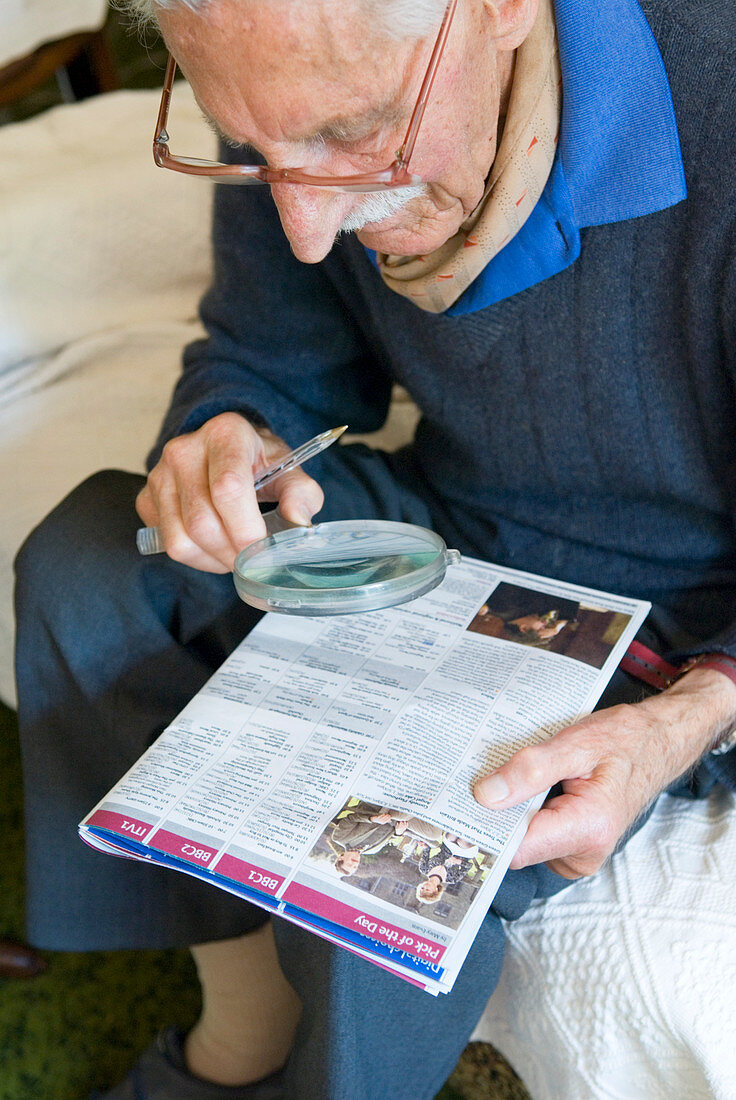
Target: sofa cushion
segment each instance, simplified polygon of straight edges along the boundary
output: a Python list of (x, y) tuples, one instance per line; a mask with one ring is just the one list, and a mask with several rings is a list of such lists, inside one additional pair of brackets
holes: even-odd
[[(155, 169), (150, 146), (159, 97), (156, 92), (116, 92), (52, 110), (28, 121), (0, 128), (0, 442), (0, 510), (0, 698), (14, 704), (13, 673), (12, 560), (30, 529), (76, 484), (103, 466), (143, 470), (145, 456), (154, 440), (179, 369), (182, 346), (202, 333), (195, 310), (211, 273), (209, 238), (211, 186)], [(176, 87), (176, 133), (182, 149), (214, 151), (214, 142), (186, 85)]]
[[(160, 93), (124, 91), (56, 108), (27, 121), (0, 128), (0, 391), (0, 403), (53, 377), (53, 355), (73, 342), (133, 324), (191, 320), (198, 300), (211, 268), (208, 229), (212, 185), (155, 169), (150, 148)], [(177, 145), (211, 154), (215, 140), (207, 128), (187, 86), (178, 84), (175, 94)]]

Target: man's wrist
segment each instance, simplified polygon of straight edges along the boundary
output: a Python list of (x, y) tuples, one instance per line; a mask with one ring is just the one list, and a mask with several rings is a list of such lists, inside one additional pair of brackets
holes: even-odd
[(667, 704), (668, 700), (683, 708), (679, 713), (699, 745), (698, 757), (709, 752), (721, 755), (736, 747), (736, 658), (722, 652), (708, 652), (695, 655), (677, 667), (635, 639), (628, 648), (620, 666), (626, 672), (656, 688), (661, 694), (644, 701), (641, 705), (660, 714), (667, 714), (670, 709)]
[[(713, 670), (728, 678), (733, 684), (736, 690), (736, 660), (728, 655), (716, 652), (697, 655), (685, 663), (672, 678), (670, 686), (688, 674), (698, 670)], [(722, 755), (736, 748), (736, 711), (722, 725), (722, 729), (712, 740), (707, 751), (714, 755)]]
[[(712, 668), (724, 674), (736, 685), (736, 660), (725, 654), (707, 654), (699, 666), (705, 668)], [(736, 721), (728, 727), (709, 750), (714, 755), (723, 755), (736, 747)]]

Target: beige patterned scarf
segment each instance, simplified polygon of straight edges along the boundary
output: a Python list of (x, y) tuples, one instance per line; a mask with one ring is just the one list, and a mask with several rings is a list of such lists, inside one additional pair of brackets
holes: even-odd
[(408, 298), (425, 311), (439, 313), (450, 307), (524, 224), (544, 190), (555, 155), (561, 112), (562, 90), (556, 30), (551, 0), (541, 0), (534, 27), (516, 53), (515, 67), (507, 115), (501, 139), (481, 202), (455, 235), (433, 252), (425, 256), (405, 257), (377, 253), (378, 264), (383, 280), (391, 289)]

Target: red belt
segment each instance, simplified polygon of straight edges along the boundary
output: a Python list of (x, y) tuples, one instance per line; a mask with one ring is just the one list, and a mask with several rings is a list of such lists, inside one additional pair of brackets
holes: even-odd
[(724, 654), (713, 653), (701, 654), (690, 659), (680, 666), (673, 665), (639, 642), (633, 641), (628, 648), (624, 657), (620, 663), (622, 669), (659, 690), (664, 690), (687, 672), (696, 667), (703, 668), (713, 668), (728, 676), (736, 685), (736, 660)]

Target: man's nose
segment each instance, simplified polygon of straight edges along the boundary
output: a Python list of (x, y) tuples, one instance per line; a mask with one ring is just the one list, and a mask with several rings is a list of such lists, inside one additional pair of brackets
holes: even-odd
[(323, 259), (330, 251), (344, 218), (355, 202), (354, 197), (348, 194), (297, 184), (274, 184), (272, 190), (283, 228), (295, 255), (301, 262), (316, 263)]

